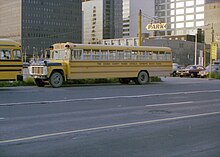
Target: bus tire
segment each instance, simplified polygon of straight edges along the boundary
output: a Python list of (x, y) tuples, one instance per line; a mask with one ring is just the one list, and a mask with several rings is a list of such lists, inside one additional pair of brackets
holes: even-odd
[(35, 79), (35, 84), (39, 87), (44, 87), (45, 85), (44, 81), (41, 79)]
[(147, 84), (149, 81), (149, 74), (145, 71), (141, 71), (140, 73), (139, 71), (138, 77), (134, 79), (134, 81), (135, 83), (140, 85)]
[(129, 78), (119, 78), (119, 82), (122, 84), (129, 84), (130, 80)]
[(53, 72), (50, 77), (49, 80), (50, 85), (54, 88), (58, 88), (62, 86), (64, 79), (61, 73), (59, 72)]

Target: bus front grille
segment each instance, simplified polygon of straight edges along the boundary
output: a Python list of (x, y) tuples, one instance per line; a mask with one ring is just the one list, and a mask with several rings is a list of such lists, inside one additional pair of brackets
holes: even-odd
[(32, 67), (32, 74), (41, 75), (43, 75), (43, 67)]

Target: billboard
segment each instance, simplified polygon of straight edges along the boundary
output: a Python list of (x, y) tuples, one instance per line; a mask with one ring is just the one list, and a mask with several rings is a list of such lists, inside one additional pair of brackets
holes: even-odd
[(167, 23), (154, 23), (152, 24), (148, 24), (146, 27), (147, 30), (166, 30), (167, 28)]
[(211, 45), (211, 54), (212, 60), (217, 60), (217, 50), (218, 46), (216, 42), (212, 42)]

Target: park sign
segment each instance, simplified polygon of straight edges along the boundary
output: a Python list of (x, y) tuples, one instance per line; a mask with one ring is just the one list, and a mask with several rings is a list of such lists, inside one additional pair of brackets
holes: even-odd
[(217, 60), (217, 52), (218, 44), (216, 42), (212, 42), (211, 45), (211, 56), (213, 60)]
[(147, 30), (166, 30), (167, 28), (167, 23), (154, 23), (152, 24), (148, 24), (146, 27)]

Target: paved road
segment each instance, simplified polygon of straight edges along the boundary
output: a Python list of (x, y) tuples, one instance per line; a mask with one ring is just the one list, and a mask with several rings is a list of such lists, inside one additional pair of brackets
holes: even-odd
[(0, 88), (0, 156), (5, 157), (51, 157), (55, 156), (74, 157), (179, 157), (220, 157), (220, 81), (216, 80), (198, 79), (164, 78), (162, 83), (153, 83), (145, 86), (131, 85), (101, 85), (79, 86), (55, 89), (49, 87), (43, 88), (31, 87), (9, 88)]

